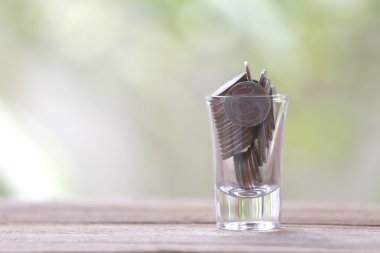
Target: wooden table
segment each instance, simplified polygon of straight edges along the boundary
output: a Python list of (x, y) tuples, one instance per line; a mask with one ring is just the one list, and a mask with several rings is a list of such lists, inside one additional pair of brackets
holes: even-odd
[(0, 252), (7, 252), (196, 252), (380, 252), (380, 205), (334, 205), (285, 203), (283, 209), (283, 228), (269, 232), (257, 232), (249, 231), (241, 232), (227, 231), (216, 229), (214, 218), (214, 208), (212, 200), (178, 200), (173, 199), (153, 200), (130, 200), (93, 202), (86, 201), (50, 203), (43, 204), (0, 201)]

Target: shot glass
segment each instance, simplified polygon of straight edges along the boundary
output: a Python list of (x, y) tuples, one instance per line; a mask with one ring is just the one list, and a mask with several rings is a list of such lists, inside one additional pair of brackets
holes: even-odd
[(207, 105), (211, 127), (215, 180), (216, 223), (218, 228), (232, 230), (271, 230), (279, 227), (281, 222), (281, 178), (283, 150), (286, 117), (288, 104), (288, 96), (277, 94), (276, 95), (254, 96), (216, 96), (206, 97)]

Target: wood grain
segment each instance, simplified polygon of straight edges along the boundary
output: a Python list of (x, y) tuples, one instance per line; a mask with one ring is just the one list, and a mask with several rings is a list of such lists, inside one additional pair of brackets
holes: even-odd
[(380, 252), (380, 205), (338, 205), (285, 203), (283, 210), (283, 228), (269, 232), (234, 232), (215, 229), (214, 209), (212, 200), (189, 199), (185, 201), (176, 199), (130, 200), (116, 201), (87, 201), (48, 203), (25, 203), (6, 201), (0, 201), (0, 252), (7, 252)]

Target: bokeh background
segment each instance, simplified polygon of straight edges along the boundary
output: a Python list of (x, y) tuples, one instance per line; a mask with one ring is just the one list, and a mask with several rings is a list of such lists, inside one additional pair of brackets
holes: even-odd
[(239, 1), (215, 0), (206, 1), (188, 0), (173, 1), (40, 0), (0, 0), (0, 190), (3, 197), (32, 200), (79, 198), (178, 196), (212, 197), (213, 187), (212, 157), (209, 124), (203, 97), (243, 70), (243, 62), (248, 59), (256, 77), (264, 67), (280, 91), (291, 96), (286, 136), (283, 197), (289, 200), (320, 201), (380, 201), (380, 99), (380, 1), (375, 0)]

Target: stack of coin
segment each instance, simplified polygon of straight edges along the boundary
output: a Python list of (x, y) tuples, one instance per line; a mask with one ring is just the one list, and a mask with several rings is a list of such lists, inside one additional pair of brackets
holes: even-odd
[(211, 95), (214, 97), (211, 101), (211, 108), (212, 114), (216, 129), (218, 137), (218, 142), (220, 150), (222, 155), (222, 159), (225, 160), (240, 152), (242, 150), (248, 147), (253, 141), (253, 133), (251, 129), (244, 127), (239, 126), (235, 124), (227, 117), (224, 106), (225, 98), (219, 98), (216, 96), (226, 96), (229, 92), (236, 84), (247, 81), (246, 73), (241, 73), (222, 86), (216, 91)]
[[(223, 161), (232, 157), (235, 170), (236, 181), (242, 189), (248, 190), (252, 189), (263, 182), (260, 170), (261, 166), (267, 162), (267, 152), (273, 137), (273, 132), (275, 125), (273, 106), (270, 96), (276, 93), (275, 88), (276, 87), (272, 86), (266, 70), (263, 70), (258, 81), (251, 79), (249, 68), (247, 63), (245, 63), (246, 72), (237, 76), (222, 86), (212, 94), (213, 99), (210, 102), (211, 110), (218, 138), (218, 143)], [(260, 96), (255, 99), (251, 96)]]

